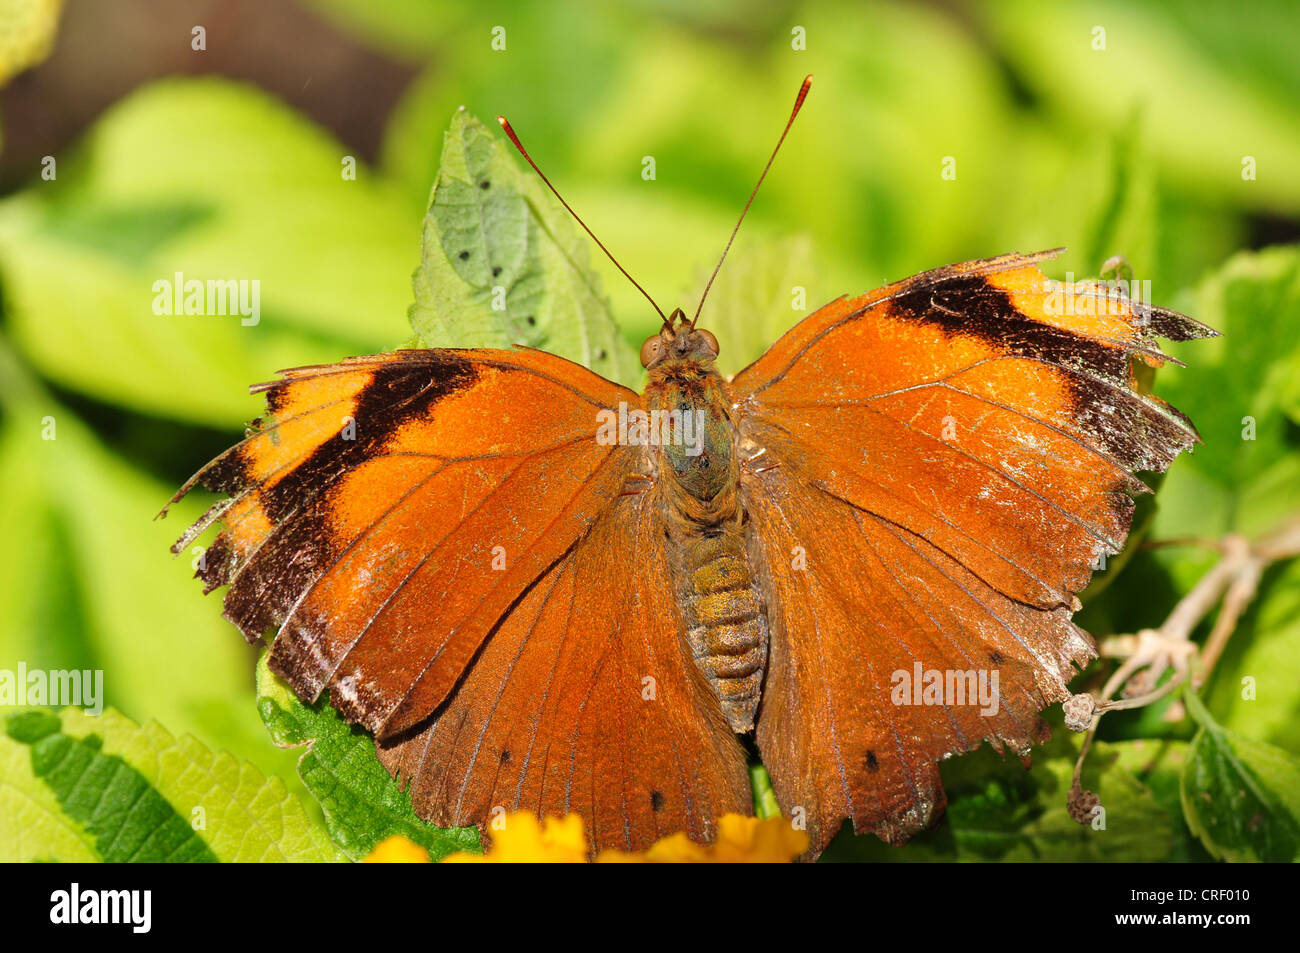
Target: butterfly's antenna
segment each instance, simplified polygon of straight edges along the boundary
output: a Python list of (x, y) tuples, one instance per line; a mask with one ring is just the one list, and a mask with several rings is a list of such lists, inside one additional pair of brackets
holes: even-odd
[(691, 324), (693, 329), (697, 322), (705, 300), (745, 217), (761, 185), (803, 104), (811, 85), (813, 75), (809, 74), (804, 80), (798, 93), (789, 119), (777, 143), (748, 199), (718, 263), (709, 279)]
[(515, 147), (565, 208), (618, 269), (652, 305), (667, 327), (671, 326), (662, 310), (646, 291), (623, 267), (559, 193), (550, 181), (533, 160), (520, 141), (507, 119), (503, 116), (498, 116), (497, 120)]

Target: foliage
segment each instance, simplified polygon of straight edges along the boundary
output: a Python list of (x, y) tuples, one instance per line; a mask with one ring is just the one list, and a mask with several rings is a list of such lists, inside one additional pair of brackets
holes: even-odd
[(1190, 712), (1201, 727), (1194, 740), (1181, 778), (1181, 800), (1189, 826), (1214, 857), (1235, 861), (1257, 860), (1277, 862), (1300, 861), (1300, 761), (1277, 748), (1245, 738), (1218, 725), (1193, 693), (1187, 693)]
[(301, 703), (289, 688), (267, 668), (265, 654), (258, 664), (258, 709), (274, 743), (284, 747), (304, 749), (297, 768), (307, 787), (323, 807), (327, 829), (336, 843), (354, 860), (362, 859), (388, 838), (399, 835), (423, 848), (435, 861), (455, 851), (473, 851), (479, 848), (478, 832), (474, 828), (441, 830), (419, 819), (412, 810), (408, 793), (400, 790), (374, 756), (374, 744), (365, 732), (346, 723), (324, 698), (310, 707)]
[[(471, 832), (441, 833), (415, 819), (360, 737), (323, 706), (304, 707), (266, 673), (188, 576), (196, 551), (170, 561), (164, 550), (204, 503), (185, 499), (166, 522), (150, 521), (175, 487), (261, 410), (245, 388), (283, 368), (394, 347), (415, 333), (429, 344), (532, 342), (636, 385), (635, 347), (659, 318), (576, 228), (485, 117), (505, 111), (546, 173), (664, 309), (693, 307), (804, 73), (818, 81), (706, 304), (703, 321), (720, 336), (724, 371), (739, 369), (802, 315), (828, 300), (953, 260), (1068, 245), (1055, 274), (1094, 275), (1107, 255), (1124, 252), (1155, 297), (1227, 333), (1175, 349), (1189, 367), (1163, 370), (1154, 388), (1196, 421), (1205, 443), (1173, 466), (1150, 513), (1153, 538), (1260, 532), (1300, 506), (1300, 246), (1241, 251), (1300, 215), (1300, 85), (1287, 44), (1298, 28), (1294, 6), (1268, 2), (1248, 19), (1207, 0), (1174, 6), (985, 4), (963, 18), (932, 5), (779, 2), (748, 13), (726, 4), (484, 4), (449, 2), (435, 19), (423, 3), (313, 0), (322, 17), (422, 71), (389, 119), (379, 163), (345, 178), (350, 147), (259, 89), (215, 78), (165, 80), (142, 87), (102, 114), (50, 181), (36, 180), (0, 201), (0, 516), (8, 540), (0, 555), (0, 667), (102, 668), (107, 702), (125, 714), (11, 715), (0, 743), (0, 824), (0, 859), (107, 857), (116, 822), (84, 807), (89, 792), (142, 791), (150, 808), (142, 842), (189, 857), (359, 858), (396, 832), (439, 855), (476, 844)], [(1083, 778), (1107, 806), (1105, 831), (1078, 826), (1064, 811), (1076, 746), (1062, 730), (1027, 770), (986, 750), (944, 765), (950, 808), (940, 825), (902, 849), (841, 837), (828, 860), (1278, 858), (1294, 847), (1294, 778), (1300, 735), (1300, 565), (1270, 569), (1253, 604), (1188, 720), (1165, 721), (1166, 706), (1108, 718)], [(1167, 549), (1126, 553), (1079, 619), (1097, 635), (1157, 624), (1209, 565), (1203, 551)], [(261, 319), (154, 314), (154, 283), (181, 273), (187, 277), (250, 277), (261, 285)], [(56, 745), (88, 766), (75, 782), (39, 770)], [(259, 836), (240, 846), (212, 822), (219, 804), (227, 819), (254, 818)], [(206, 835), (188, 828), (197, 784), (214, 784)], [(508, 310), (492, 310), (493, 282), (509, 283)], [(508, 53), (491, 49), (491, 27), (506, 23)], [(766, 816), (774, 805), (757, 767), (758, 805)], [(793, 24), (807, 31), (807, 50), (791, 49)]]
[(442, 160), (424, 223), (420, 266), (414, 277), (415, 302), (410, 309), (411, 326), (425, 347), (509, 347), (517, 343), (544, 349), (587, 365), (608, 378), (634, 384), (641, 369), (628, 343), (620, 337), (598, 278), (590, 272), (587, 238), (529, 170), (520, 168), (507, 144), (463, 110), (457, 112), (446, 135)]
[(141, 727), (110, 709), (96, 717), (71, 708), (59, 714), (33, 709), (7, 715), (0, 746), (0, 855), (7, 860), (75, 861), (330, 861), (343, 857), (284, 783), (223, 752), (214, 753), (190, 736), (176, 738), (155, 722)]

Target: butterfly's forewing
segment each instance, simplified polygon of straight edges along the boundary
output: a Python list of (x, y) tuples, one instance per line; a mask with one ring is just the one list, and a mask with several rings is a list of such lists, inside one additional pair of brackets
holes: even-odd
[(621, 487), (627, 455), (593, 440), (595, 412), (602, 402), (625, 400), (632, 393), (585, 371), (575, 386), (564, 379), (577, 366), (541, 352), (412, 350), (287, 372), (281, 380), (265, 386), (268, 410), (249, 437), (199, 474), (196, 480), (235, 499), (216, 508), (226, 527), (209, 552), (201, 574), (209, 587), (229, 583), (225, 613), (251, 640), (280, 625), (270, 664), (308, 701), (328, 687), (339, 709), (374, 732), (396, 731), (429, 714), (455, 682), (493, 623), (530, 582), (571, 545)]
[(543, 814), (579, 813), (594, 844), (640, 850), (659, 837), (683, 830), (700, 842), (713, 839), (716, 819), (729, 812), (749, 813), (751, 804), (746, 760), (717, 703), (683, 650), (665, 556), (663, 524), (651, 493), (622, 496), (569, 553), (543, 576), (490, 638), (482, 654), (431, 727), (379, 752), (389, 769), (410, 780), (415, 810), (439, 824), (463, 825), (521, 807)]
[[(830, 840), (843, 818), (896, 842), (926, 825), (943, 802), (936, 761), (989, 739), (1019, 752), (1042, 737), (1037, 711), (1064, 696), (1073, 667), (1093, 657), (1092, 643), (1068, 619), (1097, 555), (1119, 551), (1129, 526), (1137, 469), (1161, 470), (1197, 437), (1179, 412), (1138, 391), (1129, 364), (1133, 356), (1159, 365), (1155, 335), (1181, 340), (1213, 333), (1181, 315), (1124, 301), (1052, 295), (1035, 263), (1040, 257), (1009, 256), (936, 270), (858, 298), (835, 301), (804, 320), (734, 380), (742, 447), (751, 451), (742, 468), (742, 495), (774, 629), (769, 670), (758, 721), (758, 743), (783, 808), (806, 810), (814, 851)], [(937, 705), (910, 691), (918, 667), (952, 680)], [(989, 697), (997, 674), (996, 704), (952, 697), (951, 687), (982, 672)]]
[[(177, 543), (178, 552), (218, 517), (226, 524), (199, 570), (209, 589), (229, 583), (224, 612), (252, 641), (279, 625), (270, 664), (308, 702), (327, 689), (339, 710), (389, 742), (386, 761), (414, 783), (424, 816), (481, 824), (495, 803), (582, 813), (589, 824), (618, 829), (609, 842), (643, 845), (660, 829), (708, 831), (714, 812), (745, 809), (749, 790), (743, 758), (702, 685), (681, 663), (679, 635), (663, 564), (663, 528), (642, 498), (619, 496), (640, 458), (637, 449), (597, 441), (597, 411), (638, 397), (573, 363), (538, 351), (408, 350), (293, 371), (265, 387), (269, 409), (246, 440), (206, 467), (177, 497), (196, 483), (230, 494)], [(431, 726), (419, 726), (454, 693), (455, 700)], [(526, 743), (508, 733), (532, 730)]]

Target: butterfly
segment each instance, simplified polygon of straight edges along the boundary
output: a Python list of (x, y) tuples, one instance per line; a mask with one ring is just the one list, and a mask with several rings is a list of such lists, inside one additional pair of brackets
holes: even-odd
[[(714, 368), (721, 342), (678, 308), (640, 350), (648, 381), (640, 394), (566, 359), (535, 349), (410, 349), (291, 370), (251, 390), (266, 395), (266, 411), (241, 442), (196, 473), (174, 499), (198, 485), (226, 495), (172, 547), (179, 553), (217, 520), (224, 524), (198, 573), (208, 591), (228, 584), (223, 612), (252, 642), (277, 629), (268, 664), (308, 704), (321, 697), (375, 736), (379, 760), (408, 788), (415, 812), (437, 825), (485, 825), (501, 809), (582, 816), (594, 848), (637, 849), (676, 831), (707, 843), (724, 813), (752, 813), (748, 744), (766, 765), (781, 811), (806, 830), (815, 857), (846, 821), (895, 845), (933, 822), (945, 805), (937, 762), (985, 743), (1023, 755), (1048, 732), (1038, 713), (1068, 696), (1067, 681), (1096, 655), (1092, 639), (1070, 621), (1097, 558), (1121, 551), (1142, 484), (1135, 471), (1161, 471), (1200, 438), (1186, 416), (1138, 388), (1132, 365), (1168, 362), (1154, 339), (1186, 340), (1216, 333), (1191, 319), (1088, 282), (1053, 286), (1038, 268), (1050, 251), (953, 264), (817, 309), (730, 380)], [(809, 89), (802, 86), (782, 142)], [(534, 169), (508, 122), (501, 125)]]

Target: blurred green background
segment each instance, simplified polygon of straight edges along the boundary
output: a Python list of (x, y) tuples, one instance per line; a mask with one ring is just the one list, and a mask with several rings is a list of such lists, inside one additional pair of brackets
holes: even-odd
[[(422, 220), (450, 115), (461, 105), (485, 120), (504, 112), (561, 192), (664, 308), (692, 307), (806, 74), (817, 76), (811, 96), (750, 215), (715, 294), (729, 309), (724, 355), (733, 370), (823, 301), (956, 260), (1067, 245), (1050, 275), (1094, 276), (1108, 255), (1125, 254), (1158, 303), (1181, 308), (1229, 335), (1178, 349), (1190, 368), (1162, 371), (1156, 388), (1193, 416), (1207, 444), (1175, 465), (1162, 492), (1157, 533), (1216, 536), (1230, 529), (1259, 530), (1300, 507), (1300, 284), (1294, 243), (1300, 239), (1300, 9), (1293, 3), (823, 3), (644, 0), (615, 4), (304, 0), (170, 2), (70, 0), (47, 60), (12, 77), (0, 96), (0, 528), (0, 667), (103, 668), (108, 703), (139, 721), (154, 718), (290, 779), (296, 754), (273, 749), (253, 707), (253, 652), (191, 580), (190, 556), (172, 560), (166, 548), (210, 500), (187, 499), (164, 523), (152, 519), (177, 485), (236, 438), (261, 408), (246, 388), (282, 368), (390, 348), (404, 341)], [(1273, 572), (1222, 668), (1216, 714), (1248, 734), (1300, 753), (1300, 578), (1291, 566)], [(1081, 620), (1098, 634), (1157, 623), (1205, 566), (1204, 555), (1164, 552), (1141, 555)], [(259, 279), (262, 321), (246, 328), (236, 318), (155, 316), (152, 283), (175, 273)], [(595, 261), (626, 337), (637, 344), (658, 319), (607, 262)], [(55, 5), (0, 2), (6, 74), (21, 68), (18, 9)], [(1231, 678), (1243, 670), (1286, 680), (1252, 707), (1235, 704)], [(1157, 730), (1142, 712), (1106, 727), (1118, 737)], [(359, 160), (355, 182), (340, 176), (344, 156)], [(1243, 417), (1257, 420), (1256, 440), (1242, 440)], [(792, 287), (806, 288), (806, 309), (792, 309)], [(192, 49), (194, 26), (204, 26), (206, 50)]]

